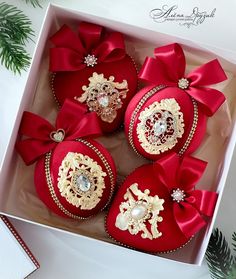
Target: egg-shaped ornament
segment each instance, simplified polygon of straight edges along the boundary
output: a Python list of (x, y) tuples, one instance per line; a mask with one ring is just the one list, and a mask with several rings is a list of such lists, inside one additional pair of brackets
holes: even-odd
[(176, 152), (180, 155), (189, 154), (196, 150), (202, 141), (206, 130), (207, 117), (212, 116), (225, 100), (224, 94), (215, 89), (206, 86), (226, 80), (226, 76), (222, 68), (217, 60), (213, 60), (203, 65), (186, 75), (185, 72), (185, 57), (181, 46), (177, 44), (174, 44), (154, 49), (155, 58), (147, 57), (139, 75), (140, 80), (145, 82), (146, 86), (139, 91), (132, 99), (127, 108), (125, 116), (125, 130), (128, 141), (135, 151), (140, 154), (149, 159), (156, 160), (172, 152)]
[(48, 121), (35, 114), (26, 111), (23, 116), (20, 128), (20, 133), (28, 138), (18, 141), (16, 148), (27, 165), (37, 162), (35, 167), (34, 176), (34, 180), (37, 193), (39, 197), (50, 210), (61, 216), (76, 219), (85, 219), (96, 214), (105, 208), (109, 203), (112, 197), (115, 186), (116, 176), (116, 169), (112, 158), (108, 151), (100, 144), (92, 139), (101, 134), (99, 123), (96, 113), (88, 113), (84, 106), (68, 100), (64, 103), (57, 117), (55, 126), (51, 125)]
[(183, 247), (202, 229), (207, 225), (214, 212), (215, 206), (217, 199), (217, 193), (194, 188), (200, 178), (206, 166), (205, 162), (192, 157), (184, 156), (182, 161), (178, 155), (174, 153), (166, 156), (152, 164), (144, 165), (138, 168), (128, 176), (117, 192), (109, 210), (106, 220), (106, 230), (110, 237), (120, 244), (128, 247), (147, 252), (154, 253), (172, 252)]
[(137, 70), (133, 59), (125, 52), (125, 44), (123, 35), (118, 32), (107, 32), (104, 27), (94, 24), (86, 22), (81, 22), (78, 27), (78, 32), (76, 32), (66, 25), (62, 26), (60, 30), (53, 35), (50, 40), (54, 44), (50, 51), (50, 71), (52, 72), (51, 81), (51, 88), (57, 103), (61, 106), (66, 98), (73, 99), (87, 106), (88, 111), (97, 113), (102, 131), (107, 133), (112, 132), (118, 128), (123, 121), (125, 110), (130, 100), (136, 91), (137, 85)]

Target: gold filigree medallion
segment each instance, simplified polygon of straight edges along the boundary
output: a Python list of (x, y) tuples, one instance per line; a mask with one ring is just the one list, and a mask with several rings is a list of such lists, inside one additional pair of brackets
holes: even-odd
[(103, 74), (97, 74), (95, 71), (92, 76), (88, 79), (90, 83), (87, 87), (85, 84), (82, 88), (84, 92), (80, 97), (75, 97), (76, 100), (82, 103), (86, 102), (87, 106), (88, 106), (90, 111), (95, 111), (101, 119), (105, 122), (112, 123), (117, 115), (117, 110), (121, 108), (123, 103), (122, 104), (122, 99), (125, 99), (128, 91), (128, 85), (126, 80), (124, 80), (120, 83), (114, 81), (115, 77), (111, 76), (107, 79), (105, 78)]
[(69, 152), (65, 157), (62, 162), (59, 168), (58, 179), (58, 187), (62, 196), (71, 204), (84, 210), (91, 210), (98, 204), (101, 199), (105, 185), (104, 177), (107, 175), (103, 172), (102, 168), (98, 163), (88, 156), (80, 153)]
[(184, 132), (184, 122), (183, 115), (178, 104), (174, 98), (164, 99), (159, 102), (155, 102), (150, 105), (141, 112), (138, 119), (140, 121), (137, 126), (137, 131), (138, 139), (142, 147), (147, 153), (152, 154), (159, 154), (173, 148), (176, 144), (178, 142), (178, 138), (181, 138)]
[(144, 192), (143, 192), (138, 189), (138, 184), (134, 182), (127, 190), (124, 196), (125, 201), (120, 204), (119, 208), (120, 212), (117, 216), (115, 226), (123, 231), (128, 230), (130, 234), (135, 235), (142, 231), (141, 237), (145, 239), (147, 238), (151, 240), (159, 237), (163, 234), (158, 231), (158, 222), (162, 222), (163, 218), (159, 214), (160, 211), (164, 210), (163, 206), (164, 200), (159, 198), (158, 195), (153, 196), (149, 196), (150, 192), (147, 188)]

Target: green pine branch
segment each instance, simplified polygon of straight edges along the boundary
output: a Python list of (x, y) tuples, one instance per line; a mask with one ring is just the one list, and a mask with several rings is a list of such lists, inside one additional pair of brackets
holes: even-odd
[(229, 277), (228, 275), (227, 279), (236, 279), (236, 264), (234, 264), (229, 272)]
[(1, 64), (5, 66), (7, 69), (11, 70), (15, 73), (19, 73), (23, 70), (26, 70), (30, 64), (30, 57), (25, 48), (26, 43), (33, 38), (34, 33), (31, 27), (31, 22), (27, 16), (15, 6), (4, 3), (0, 3), (0, 54)]
[(234, 278), (235, 279), (236, 277), (231, 277), (234, 271), (233, 268), (234, 263), (235, 265), (235, 260), (231, 252), (230, 248), (225, 238), (222, 234), (218, 229), (215, 229), (212, 234), (210, 240), (206, 254), (206, 258), (207, 262), (211, 275), (212, 279), (230, 279)]
[(234, 232), (232, 236), (233, 243), (232, 243), (234, 251), (236, 251), (236, 232)]
[(27, 4), (31, 4), (33, 7), (38, 7), (42, 8), (42, 7), (39, 2), (39, 0), (24, 0)]

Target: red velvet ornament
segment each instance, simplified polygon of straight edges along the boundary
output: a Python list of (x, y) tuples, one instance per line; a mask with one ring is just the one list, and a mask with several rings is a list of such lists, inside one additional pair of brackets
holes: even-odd
[[(116, 171), (114, 163), (111, 156), (103, 146), (92, 140), (81, 141), (83, 142), (68, 141), (62, 142), (56, 146), (54, 150), (38, 161), (35, 170), (35, 176), (34, 178), (36, 190), (40, 199), (44, 202), (47, 207), (60, 216), (78, 219), (87, 218), (97, 213), (105, 208), (110, 201), (113, 193), (116, 177)], [(73, 171), (72, 177), (70, 176), (71, 168), (65, 166), (67, 162), (71, 163), (78, 158), (75, 164), (70, 167), (77, 166)], [(83, 171), (84, 168), (88, 170), (85, 174)], [(75, 183), (79, 178), (81, 182)], [(66, 180), (63, 176), (67, 176)], [(64, 164), (62, 163), (64, 159)], [(80, 165), (78, 166), (79, 161)]]
[(53, 93), (60, 107), (66, 98), (74, 99), (85, 104), (90, 111), (95, 111), (98, 115), (101, 128), (105, 132), (111, 132), (117, 129), (123, 120), (125, 110), (130, 100), (136, 91), (137, 85), (137, 72), (134, 62), (129, 55), (125, 54), (125, 48), (123, 34), (116, 32), (106, 33), (103, 27), (90, 23), (82, 22), (79, 24), (78, 35), (65, 25), (55, 34), (51, 38), (51, 42), (56, 46), (50, 49), (50, 71), (54, 73), (51, 82)]
[(38, 194), (41, 199), (52, 211), (61, 216), (77, 219), (83, 219), (91, 216), (104, 209), (110, 201), (114, 189), (116, 178), (116, 169), (112, 158), (108, 151), (100, 144), (88, 138), (101, 135), (101, 132), (96, 113), (87, 113), (84, 105), (67, 100), (62, 107), (57, 117), (55, 127), (41, 117), (29, 112), (24, 113), (19, 133), (28, 137), (16, 143), (16, 148), (27, 165), (37, 161), (34, 177), (36, 189)]
[(143, 165), (130, 174), (121, 186), (118, 191), (109, 210), (106, 221), (106, 228), (109, 235), (115, 240), (124, 245), (140, 250), (154, 253), (163, 252), (170, 252), (180, 248), (186, 244), (197, 232), (205, 226), (207, 222), (205, 217), (212, 217), (217, 199), (217, 194), (213, 192), (201, 190), (195, 190), (195, 185), (200, 178), (205, 168), (206, 163), (192, 157), (184, 157), (182, 162), (176, 154), (171, 154), (163, 158), (153, 164)]
[(196, 150), (205, 135), (207, 116), (212, 116), (224, 101), (225, 97), (222, 93), (214, 89), (204, 86), (220, 82), (226, 79), (226, 75), (217, 60), (213, 60), (196, 69), (185, 77), (185, 57), (182, 48), (177, 43), (154, 49), (155, 58), (147, 57), (138, 77), (148, 85), (140, 90), (133, 98), (128, 105), (125, 116), (125, 131), (128, 139), (134, 150), (149, 159), (155, 160), (173, 151), (182, 155), (186, 153), (189, 154)]

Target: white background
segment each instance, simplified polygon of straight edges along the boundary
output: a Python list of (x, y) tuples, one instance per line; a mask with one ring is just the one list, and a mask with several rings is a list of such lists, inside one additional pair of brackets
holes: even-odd
[[(92, 241), (89, 246), (84, 244), (80, 239), (58, 232), (15, 220), (11, 220), (41, 265), (40, 269), (29, 277), (47, 279), (51, 278), (64, 279), (80, 279), (101, 278), (106, 279), (111, 278), (115, 279), (126, 278), (171, 279), (186, 278), (191, 279), (200, 278), (209, 279), (210, 277), (205, 262), (201, 268), (178, 264), (163, 260), (154, 260), (140, 253), (132, 253), (130, 257), (128, 251), (122, 250), (118, 253), (114, 254), (112, 249), (105, 253), (101, 244), (94, 245)], [(141, 16), (151, 9), (159, 6), (160, 1), (147, 1), (141, 0), (137, 1), (127, 0), (112, 1), (106, 0), (79, 0), (75, 1), (69, 0), (55, 0), (53, 3), (91, 13), (112, 18), (142, 25)], [(27, 76), (27, 71), (20, 76), (15, 76), (0, 65), (0, 163), (5, 151), (6, 147), (15, 118), (17, 109), (24, 87)], [(234, 217), (236, 212), (235, 204), (236, 190), (234, 171), (236, 164), (236, 154), (235, 152), (223, 198), (217, 219), (216, 226), (220, 228), (230, 242), (231, 235), (236, 229), (236, 222)], [(46, 9), (46, 7), (49, 1), (41, 0), (44, 9), (34, 8), (25, 4), (23, 0), (7, 0), (7, 3), (16, 5), (28, 15), (32, 21), (33, 27), (36, 33), (35, 40), (36, 41)], [(181, 30), (183, 36), (191, 38), (196, 35), (200, 41), (206, 42), (209, 33), (193, 30)], [(226, 45), (231, 46), (236, 51), (235, 36), (224, 31)], [(224, 47), (223, 40), (219, 40), (219, 34), (213, 33), (210, 44), (217, 44), (218, 47)], [(204, 3), (206, 10), (221, 4), (226, 5), (224, 1), (211, 1)], [(31, 41), (28, 46), (28, 50), (32, 55), (35, 45)], [(167, 27), (163, 26), (163, 31), (172, 32), (173, 26), (168, 25)], [(192, 7), (199, 4), (199, 1), (188, 1), (188, 5)], [(149, 23), (148, 15), (143, 15), (145, 28)], [(224, 26), (230, 23), (233, 19), (227, 18)], [(232, 27), (228, 31), (232, 32)], [(10, 277), (5, 279), (15, 279)], [(187, 3), (185, 0), (185, 9)], [(1, 131), (4, 130), (4, 135)]]

